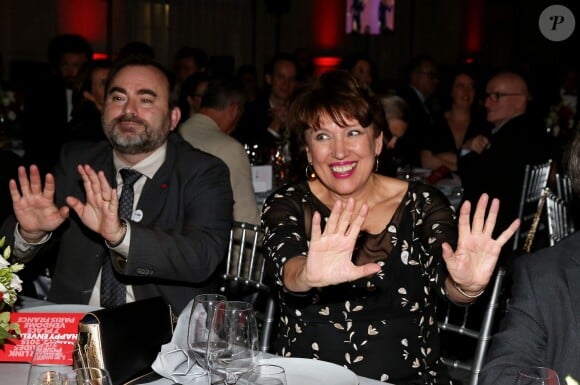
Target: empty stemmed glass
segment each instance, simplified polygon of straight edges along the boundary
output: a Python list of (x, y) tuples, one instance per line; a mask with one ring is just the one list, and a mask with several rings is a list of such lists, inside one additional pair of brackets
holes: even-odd
[(78, 347), (73, 341), (60, 341), (56, 340), (50, 342), (42, 343), (35, 347), (32, 359), (30, 363), (27, 385), (59, 385), (65, 380), (67, 375), (73, 371), (74, 359), (77, 355)]
[(204, 370), (200, 375), (207, 374), (207, 364), (206, 357), (209, 332), (215, 308), (218, 303), (226, 300), (225, 295), (215, 294), (200, 294), (195, 297), (190, 314), (188, 329), (188, 346), (196, 361)]
[(66, 381), (61, 385), (112, 385), (112, 381), (110, 375), (106, 369), (99, 368), (93, 367), (87, 367), (83, 368), (79, 368), (75, 369), (66, 376)]
[(283, 367), (277, 365), (267, 364), (261, 364), (255, 366), (250, 373), (248, 377), (248, 383), (254, 385), (287, 385), (286, 375)]
[(214, 313), (208, 338), (207, 359), (209, 370), (221, 377), (226, 385), (235, 384), (242, 375), (252, 370), (257, 361), (258, 353), (258, 344), (257, 323), (252, 305), (246, 302), (236, 301), (225, 301), (217, 304)]

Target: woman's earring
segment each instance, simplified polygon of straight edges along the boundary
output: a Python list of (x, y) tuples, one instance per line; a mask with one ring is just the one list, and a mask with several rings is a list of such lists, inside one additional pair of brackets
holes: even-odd
[(317, 176), (313, 167), (312, 163), (308, 163), (305, 169), (305, 173), (307, 180), (312, 181), (316, 179), (317, 177)]
[(375, 165), (374, 172), (378, 172), (379, 168), (379, 159), (378, 154), (375, 158), (376, 162)]

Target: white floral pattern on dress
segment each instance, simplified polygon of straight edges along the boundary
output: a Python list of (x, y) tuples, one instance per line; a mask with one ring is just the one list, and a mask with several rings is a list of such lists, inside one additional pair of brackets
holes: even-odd
[(279, 288), (280, 321), (276, 344), (279, 355), (321, 359), (342, 365), (361, 375), (394, 383), (418, 379), (426, 384), (435, 384), (438, 378), (438, 336), (435, 314), (435, 296), (446, 296), (443, 284), (446, 276), (441, 254), (441, 242), (448, 242), (454, 247), (457, 237), (456, 212), (444, 196), (433, 187), (410, 182), (408, 192), (383, 232), (379, 234), (360, 233), (352, 260), (362, 263), (372, 260), (381, 264), (381, 271), (375, 275), (352, 282), (323, 288), (305, 293), (291, 293), (282, 287), (283, 263), (296, 255), (307, 256), (312, 214), (316, 211), (321, 212), (323, 227), (330, 212), (311, 192), (307, 184), (303, 182), (290, 187), (285, 187), (270, 196), (264, 205), (262, 223), (265, 233), (264, 244), (268, 269)]

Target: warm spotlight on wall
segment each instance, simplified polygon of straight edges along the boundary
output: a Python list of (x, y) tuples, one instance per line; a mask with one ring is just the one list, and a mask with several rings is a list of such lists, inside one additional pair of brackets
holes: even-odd
[(92, 57), (94, 61), (95, 60), (102, 60), (109, 59), (109, 57), (106, 53), (98, 52), (94, 52)]
[(315, 68), (315, 75), (319, 75), (324, 72), (338, 68), (342, 59), (340, 57), (326, 56), (322, 56), (320, 57), (315, 57), (313, 60)]

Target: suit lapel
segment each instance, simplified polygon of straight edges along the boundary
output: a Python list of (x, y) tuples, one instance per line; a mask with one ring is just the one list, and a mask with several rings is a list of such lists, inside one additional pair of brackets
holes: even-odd
[(155, 174), (151, 180), (147, 180), (144, 186), (138, 203), (136, 207), (136, 213), (140, 210), (142, 217), (141, 223), (147, 224), (151, 223), (158, 217), (165, 206), (170, 188), (177, 188), (177, 186), (171, 186), (170, 180), (175, 163), (176, 148), (174, 142), (168, 140), (166, 158), (163, 164)]
[[(580, 330), (580, 260), (579, 262), (580, 256), (575, 254), (572, 258), (572, 262), (571, 266), (566, 268), (565, 272), (570, 292), (570, 297), (573, 309), (572, 310), (575, 316), (576, 324), (576, 330)], [(570, 253), (576, 253), (579, 251), (575, 250)]]

